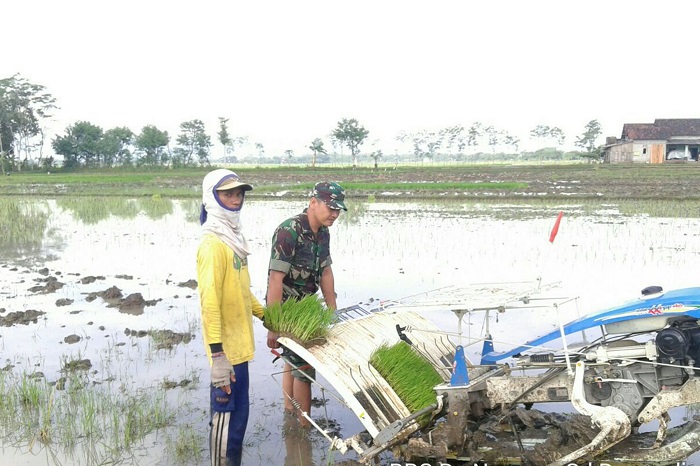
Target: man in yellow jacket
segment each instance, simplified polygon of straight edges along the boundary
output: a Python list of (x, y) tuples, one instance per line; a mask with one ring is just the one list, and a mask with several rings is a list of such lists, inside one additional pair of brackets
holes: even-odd
[(242, 446), (249, 415), (249, 390), (248, 361), (253, 359), (255, 349), (252, 316), (263, 318), (263, 307), (251, 292), (247, 258), (250, 250), (241, 230), (240, 212), (243, 206), (246, 191), (252, 190), (252, 186), (241, 181), (235, 173), (229, 170), (217, 169), (207, 174), (203, 180), (202, 207), (200, 217), (202, 238), (197, 254), (197, 275), (202, 317), (203, 337), (205, 348), (211, 363), (211, 385), (210, 389), (211, 417), (210, 447), (211, 465), (241, 466)]

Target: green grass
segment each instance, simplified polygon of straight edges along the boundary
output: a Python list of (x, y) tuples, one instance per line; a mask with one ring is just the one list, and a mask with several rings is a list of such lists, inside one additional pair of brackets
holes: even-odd
[[(239, 165), (231, 167), (245, 180), (253, 184), (255, 189), (248, 195), (254, 197), (268, 197), (272, 194), (295, 198), (306, 197), (315, 183), (324, 180), (335, 180), (345, 187), (348, 197), (383, 196), (383, 193), (410, 193), (416, 197), (444, 197), (446, 193), (461, 193), (466, 196), (497, 196), (505, 198), (539, 195), (546, 188), (548, 198), (567, 199), (567, 193), (561, 187), (584, 187), (576, 196), (594, 199), (683, 199), (687, 198), (700, 199), (696, 181), (700, 176), (700, 164), (627, 164), (623, 165), (554, 163), (540, 164), (481, 164), (414, 164), (381, 166), (377, 169), (364, 165), (354, 168), (347, 166), (318, 166), (314, 168), (300, 165), (268, 166)], [(163, 198), (201, 198), (201, 180), (213, 167), (198, 167), (186, 169), (121, 169), (85, 170), (77, 172), (21, 172), (0, 178), (0, 195), (63, 196), (128, 196), (134, 198), (159, 195)]]
[[(342, 185), (346, 192), (379, 191), (397, 191), (401, 192), (410, 191), (439, 191), (437, 192), (451, 191), (455, 192), (462, 191), (485, 190), (514, 190), (527, 188), (528, 183), (510, 182), (343, 182)], [(302, 191), (311, 191), (315, 183), (303, 183), (296, 186)]]
[(281, 304), (277, 304), (267, 307), (265, 311), (265, 326), (269, 329), (279, 333), (283, 336), (289, 336), (302, 344), (309, 344), (324, 339), (335, 319), (334, 312), (326, 307), (315, 295), (309, 295), (300, 300), (290, 299)]
[(401, 400), (412, 413), (428, 406), (436, 401), (436, 395), (433, 388), (444, 381), (433, 366), (410, 346), (404, 342), (400, 342), (392, 346), (383, 345), (376, 349), (370, 357), (370, 362), (394, 390)]

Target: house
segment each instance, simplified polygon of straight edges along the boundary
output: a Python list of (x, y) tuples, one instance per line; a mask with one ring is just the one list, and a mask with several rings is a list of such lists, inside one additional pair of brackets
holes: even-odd
[(657, 119), (652, 123), (627, 123), (623, 125), (621, 138), (608, 137), (603, 148), (603, 159), (605, 163), (620, 163), (631, 162), (654, 163), (663, 163), (675, 160), (692, 161), (698, 161), (698, 153), (700, 149), (700, 119)]

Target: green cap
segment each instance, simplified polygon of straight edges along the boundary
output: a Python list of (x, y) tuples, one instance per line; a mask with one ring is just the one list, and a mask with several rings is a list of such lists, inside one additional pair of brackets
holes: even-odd
[(343, 188), (338, 184), (334, 182), (320, 182), (315, 185), (312, 196), (324, 202), (332, 209), (337, 210), (341, 209), (347, 211), (344, 201), (345, 196)]

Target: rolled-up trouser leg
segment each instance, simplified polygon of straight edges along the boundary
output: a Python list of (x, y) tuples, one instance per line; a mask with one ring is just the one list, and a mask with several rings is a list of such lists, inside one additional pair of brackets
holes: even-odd
[(230, 395), (226, 394), (222, 389), (211, 386), (211, 412), (210, 453), (212, 466), (241, 466), (243, 441), (249, 416), (249, 387), (248, 364), (245, 362), (240, 364), (233, 366), (236, 382), (231, 384), (232, 391)]

